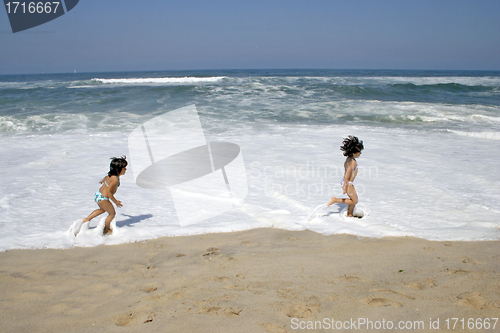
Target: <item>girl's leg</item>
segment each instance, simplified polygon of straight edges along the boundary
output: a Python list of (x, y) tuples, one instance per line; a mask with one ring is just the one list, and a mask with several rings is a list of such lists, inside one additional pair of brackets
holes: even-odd
[(334, 203), (340, 203), (349, 205), (348, 209), (347, 216), (353, 216), (353, 212), (354, 208), (358, 201), (358, 199), (357, 194), (353, 185), (349, 183), (347, 190), (347, 194), (350, 198), (340, 198), (332, 197), (327, 206), (329, 206), (333, 204)]
[(358, 203), (358, 197), (355, 189), (353, 185), (349, 185), (348, 188), (347, 193), (351, 200), (349, 201), (353, 202), (347, 205), (349, 205), (348, 207), (347, 216), (352, 217), (355, 205)]
[(110, 225), (116, 214), (114, 207), (110, 201), (108, 200), (103, 200), (98, 203), (98, 204), (101, 209), (105, 211), (109, 214), (105, 221), (105, 227), (103, 233), (106, 234), (111, 231), (110, 230)]
[(89, 217), (83, 219), (83, 223), (88, 222), (94, 218), (104, 213), (106, 211), (100, 208), (95, 210), (88, 216)]
[(327, 206), (329, 206), (335, 203), (340, 203), (349, 205), (353, 204), (355, 205), (351, 199), (347, 198), (340, 198), (332, 197)]

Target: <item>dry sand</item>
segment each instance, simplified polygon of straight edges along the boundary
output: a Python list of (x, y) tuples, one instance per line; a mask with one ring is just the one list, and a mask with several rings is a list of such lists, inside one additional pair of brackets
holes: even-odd
[[(344, 331), (329, 329), (324, 322), (353, 320), (357, 331), (383, 331), (360, 326), (359, 318), (385, 325), (421, 321), (425, 325), (420, 332), (462, 332), (460, 321), (454, 330), (446, 328), (446, 319), (493, 318), (500, 318), (500, 242), (434, 242), (411, 238), (360, 239), (350, 235), (325, 236), (309, 231), (288, 231), (276, 229), (257, 229), (243, 232), (165, 238), (123, 245), (61, 250), (13, 250), (0, 253), (0, 331), (5, 332), (299, 332)], [(435, 323), (439, 318), (440, 330), (430, 330), (430, 318)], [(315, 324), (316, 330), (294, 329)], [(493, 331), (500, 332), (500, 322)]]

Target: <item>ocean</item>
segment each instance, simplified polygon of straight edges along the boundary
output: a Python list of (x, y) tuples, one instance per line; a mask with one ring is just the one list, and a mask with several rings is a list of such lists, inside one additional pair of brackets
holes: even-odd
[[(189, 71), (0, 75), (0, 251), (22, 248), (64, 248), (131, 242), (167, 236), (179, 236), (270, 227), (293, 230), (307, 229), (324, 234), (352, 234), (361, 237), (407, 236), (433, 240), (499, 240), (500, 233), (500, 72), (470, 71), (321, 70), (209, 70)], [(99, 217), (91, 221), (90, 229), (75, 237), (67, 233), (74, 221), (85, 217), (98, 206), (92, 201), (100, 181), (108, 172), (110, 157), (126, 155), (133, 165), (128, 139), (132, 131), (151, 119), (190, 105), (195, 106), (207, 142), (231, 142), (240, 147), (247, 179), (248, 194), (239, 204), (218, 215), (187, 225), (180, 223), (169, 189), (157, 190), (138, 187), (131, 167), (121, 179), (121, 185), (115, 196), (124, 205), (116, 211), (116, 233), (104, 238), (98, 234)], [(337, 204), (319, 210), (309, 218), (314, 209), (334, 196), (342, 196), (340, 183), (345, 158), (338, 147), (349, 134), (363, 139), (365, 149), (359, 159), (359, 173), (354, 183), (359, 197), (358, 209), (365, 215), (362, 219), (344, 217), (345, 206)], [(187, 209), (196, 212), (203, 197), (188, 192)]]

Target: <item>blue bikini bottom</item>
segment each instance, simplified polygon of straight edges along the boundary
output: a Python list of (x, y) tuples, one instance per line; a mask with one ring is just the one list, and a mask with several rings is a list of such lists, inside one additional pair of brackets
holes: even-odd
[(94, 199), (96, 203), (97, 203), (104, 200), (109, 200), (109, 198), (103, 196), (100, 191), (97, 191), (94, 196)]

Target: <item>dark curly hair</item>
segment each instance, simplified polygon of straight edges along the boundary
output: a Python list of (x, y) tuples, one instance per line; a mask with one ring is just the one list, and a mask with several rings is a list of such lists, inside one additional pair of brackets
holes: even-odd
[(110, 171), (108, 172), (108, 176), (116, 176), (120, 175), (121, 171), (129, 164), (126, 160), (126, 156), (123, 156), (119, 158), (115, 157), (112, 157), (111, 160), (112, 160), (110, 164)]
[(351, 135), (347, 136), (349, 137), (343, 140), (343, 144), (340, 148), (344, 153), (342, 155), (347, 156), (351, 157), (355, 154), (362, 151), (364, 149), (363, 142), (356, 137)]

